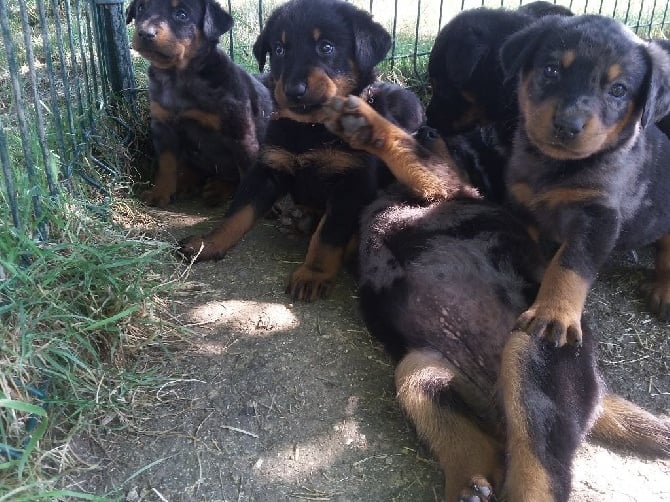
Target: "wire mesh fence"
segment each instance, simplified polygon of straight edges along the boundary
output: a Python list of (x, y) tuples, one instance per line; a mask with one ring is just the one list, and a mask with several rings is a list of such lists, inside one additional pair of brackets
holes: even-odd
[[(46, 238), (48, 216), (41, 207), (45, 197), (56, 197), (64, 189), (74, 190), (71, 181), (75, 173), (103, 193), (105, 189), (99, 170), (113, 175), (115, 169), (98, 160), (94, 152), (97, 121), (121, 89), (133, 87), (132, 66), (128, 55), (125, 68), (114, 68), (111, 62), (123, 61), (123, 52), (129, 53), (122, 11), (122, 0), (0, 0), (0, 157), (3, 184), (0, 196), (8, 208), (14, 227), (35, 232), (39, 238)], [(123, 33), (113, 36), (113, 32), (120, 18)], [(124, 40), (120, 47), (113, 44), (120, 39)]]
[[(122, 0), (0, 0), (0, 162), (2, 169), (0, 199), (3, 205), (3, 223), (43, 239), (47, 237), (49, 218), (42, 206), (45, 197), (55, 197), (63, 190), (74, 190), (73, 178), (82, 179), (103, 195), (107, 189), (104, 179), (118, 175), (117, 167), (100, 158), (100, 120), (104, 117), (130, 135), (133, 131), (112, 113), (116, 99), (130, 100), (145, 88), (146, 62), (130, 54)], [(460, 11), (481, 6), (514, 8), (529, 2), (525, 0), (354, 0), (354, 4), (369, 11), (393, 35), (393, 46), (386, 61), (382, 65), (382, 72), (400, 81), (419, 87), (424, 81), (425, 63), (433, 41), (440, 28)], [(668, 2), (656, 0), (562, 0), (554, 3), (566, 6), (576, 13), (595, 13), (615, 17), (631, 27), (643, 38), (663, 37), (668, 27)], [(257, 68), (251, 52), (253, 43), (269, 14), (282, 0), (219, 0), (235, 18), (235, 27), (222, 39), (222, 45), (236, 62), (252, 71)]]

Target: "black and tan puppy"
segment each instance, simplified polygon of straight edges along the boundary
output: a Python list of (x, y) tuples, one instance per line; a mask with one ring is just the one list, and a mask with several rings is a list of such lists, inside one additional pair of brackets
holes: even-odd
[(190, 189), (193, 181), (201, 186), (203, 181), (237, 183), (255, 161), (272, 112), (272, 103), (268, 90), (229, 58), (217, 45), (221, 35), (231, 29), (234, 20), (213, 0), (134, 0), (127, 8), (127, 22), (136, 21), (132, 47), (149, 61), (149, 90), (152, 140), (158, 157), (158, 168), (153, 187), (140, 196), (148, 204), (164, 207), (179, 193)]
[(488, 198), (501, 202), (504, 197), (504, 166), (510, 152), (518, 115), (515, 78), (505, 78), (499, 59), (500, 47), (511, 35), (547, 15), (573, 15), (568, 9), (543, 1), (536, 1), (515, 10), (482, 8), (463, 11), (442, 28), (435, 41), (429, 57), (428, 74), (433, 94), (427, 108), (428, 125), (437, 129), (447, 142), (454, 157), (474, 185)]
[(363, 214), (359, 255), (361, 306), (369, 329), (399, 362), (395, 372), (398, 397), (405, 412), (436, 455), (445, 474), (446, 501), (481, 502), (503, 499), (516, 502), (567, 501), (571, 487), (571, 463), (575, 451), (587, 433), (615, 445), (662, 457), (670, 456), (670, 425), (617, 396), (605, 393), (596, 365), (594, 336), (585, 330), (584, 346), (555, 348), (520, 331), (511, 332), (518, 314), (525, 310), (535, 296), (545, 263), (525, 224), (501, 207), (483, 199), (454, 172), (439, 135), (422, 129), (414, 138), (384, 119), (359, 98), (333, 99), (328, 126), (355, 146), (380, 157), (403, 185), (388, 189)]
[(605, 17), (584, 16), (571, 18), (549, 17), (512, 36), (502, 48), (502, 62), (508, 74), (520, 76), (518, 94), (521, 116), (506, 180), (513, 203), (531, 216), (541, 233), (560, 245), (544, 275), (541, 287), (532, 305), (519, 319), (518, 327), (558, 345), (581, 342), (580, 320), (587, 293), (601, 266), (613, 250), (624, 250), (656, 242), (657, 248), (655, 277), (649, 287), (651, 308), (666, 320), (670, 317), (670, 173), (670, 141), (655, 124), (670, 111), (670, 56), (656, 45), (643, 42), (619, 22)]
[(492, 123), (498, 125), (502, 143), (510, 145), (518, 113), (516, 98), (516, 81), (505, 77), (499, 58), (500, 47), (513, 34), (544, 16), (552, 14), (571, 16), (569, 9), (538, 0), (515, 11), (503, 9), (477, 8), (460, 13), (440, 30), (429, 56), (428, 71), (432, 94), (427, 110), (428, 125), (436, 129), (445, 137), (464, 132), (476, 127)]
[(269, 53), (270, 73), (268, 78), (275, 102), (275, 116), (269, 127), (265, 145), (257, 163), (241, 184), (222, 223), (207, 235), (191, 237), (182, 242), (181, 253), (199, 260), (218, 259), (243, 236), (280, 196), (290, 193), (295, 203), (323, 210), (323, 215), (311, 239), (305, 260), (290, 277), (288, 291), (295, 299), (311, 301), (327, 294), (339, 269), (347, 246), (358, 229), (360, 210), (373, 199), (378, 187), (391, 176), (375, 157), (351, 148), (322, 125), (323, 107), (333, 96), (360, 95), (392, 120), (409, 130), (416, 130), (425, 119), (418, 97), (397, 86), (377, 82), (375, 66), (383, 59), (391, 45), (391, 37), (380, 24), (373, 21), (370, 14), (342, 0), (292, 0), (277, 8), (271, 15), (254, 46), (254, 53), (262, 71)]

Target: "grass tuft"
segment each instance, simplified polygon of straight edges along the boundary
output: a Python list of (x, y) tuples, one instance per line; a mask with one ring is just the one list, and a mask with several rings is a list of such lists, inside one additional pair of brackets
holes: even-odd
[[(65, 446), (74, 433), (103, 422), (121, 429), (133, 418), (129, 406), (137, 394), (162, 382), (154, 356), (175, 331), (160, 320), (161, 298), (170, 294), (177, 284), (176, 280), (163, 281), (166, 266), (176, 269), (168, 245), (141, 235), (133, 235), (120, 226), (95, 218), (80, 201), (71, 199), (55, 201), (48, 209), (51, 216), (51, 243), (40, 243), (4, 224), (0, 231), (0, 500), (39, 500), (36, 496), (56, 489), (61, 474), (78, 463)], [(65, 496), (65, 492), (52, 492), (51, 498)]]

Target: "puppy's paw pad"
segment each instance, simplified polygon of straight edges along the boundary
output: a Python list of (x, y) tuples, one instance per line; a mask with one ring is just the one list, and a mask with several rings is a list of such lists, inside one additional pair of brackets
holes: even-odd
[(366, 118), (362, 116), (350, 115), (344, 115), (341, 119), (341, 124), (343, 129), (345, 133), (351, 135), (357, 133), (360, 129), (369, 125), (369, 123)]
[(459, 495), (458, 502), (492, 502), (496, 500), (491, 486), (485, 478), (477, 476), (472, 478), (470, 485), (461, 491)]

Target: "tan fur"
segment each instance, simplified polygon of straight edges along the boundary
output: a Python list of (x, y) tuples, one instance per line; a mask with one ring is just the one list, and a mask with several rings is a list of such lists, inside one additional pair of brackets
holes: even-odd
[(528, 137), (535, 146), (546, 155), (557, 160), (576, 160), (586, 158), (614, 144), (622, 131), (634, 117), (634, 105), (631, 103), (626, 114), (622, 119), (611, 126), (605, 126), (597, 116), (590, 117), (586, 122), (583, 131), (571, 141), (561, 141), (556, 138), (553, 121), (558, 104), (555, 99), (546, 99), (539, 103), (533, 102), (529, 90), (530, 76), (526, 76), (521, 82), (519, 88), (519, 106), (522, 113), (524, 128)]
[(505, 492), (509, 501), (522, 502), (534, 502), (551, 501), (551, 483), (548, 475), (534, 452), (526, 421), (526, 413), (521, 389), (522, 377), (520, 371), (523, 366), (531, 339), (524, 332), (514, 331), (505, 346), (502, 356), (499, 383), (502, 393), (507, 429), (507, 442), (508, 468), (505, 480)]
[(428, 384), (432, 387), (446, 387), (450, 385), (454, 374), (448, 363), (439, 353), (428, 350), (415, 350), (407, 354), (396, 368), (395, 376), (397, 397), (403, 410), (413, 422), (419, 436), (431, 446), (445, 475), (445, 500), (450, 501), (456, 500), (462, 489), (469, 486), (473, 477), (481, 476), (495, 487), (500, 487), (503, 475), (502, 469), (503, 461), (502, 446), (491, 436), (485, 433), (467, 418), (434, 403), (424, 389)]
[(194, 257), (197, 253), (203, 247), (202, 253), (207, 253), (207, 256), (197, 258), (200, 260), (220, 258), (223, 254), (241, 239), (252, 227), (256, 219), (256, 216), (252, 206), (246, 206), (238, 211), (232, 216), (223, 220), (212, 232), (203, 236), (194, 236), (181, 245), (185, 247), (187, 246), (194, 250)]
[(156, 101), (151, 100), (150, 105), (150, 115), (152, 119), (161, 122), (167, 122), (172, 121), (174, 117), (173, 113), (169, 110), (163, 107)]
[[(377, 156), (387, 165), (397, 179), (423, 199), (430, 201), (448, 198), (461, 191), (466, 191), (476, 197), (476, 191), (467, 185), (459, 178), (455, 164), (450, 157), (442, 158), (436, 156), (426, 159), (417, 158), (414, 139), (406, 132), (385, 119), (360, 98), (350, 96), (343, 105), (355, 109), (355, 113), (365, 118), (369, 124), (364, 135), (356, 135), (346, 138), (352, 147), (364, 150)], [(337, 124), (327, 120), (327, 124), (336, 129), (339, 135), (345, 134)]]
[(561, 64), (563, 68), (567, 68), (571, 66), (576, 58), (576, 53), (572, 50), (566, 50), (561, 57)]
[[(292, 274), (289, 282), (288, 289), (292, 296), (296, 296), (295, 292), (301, 291), (300, 298), (306, 301), (313, 301), (329, 291), (342, 263), (346, 247), (334, 247), (322, 243), (321, 234), (325, 220), (325, 215), (321, 220), (311, 238), (305, 260)], [(303, 291), (306, 285), (310, 287), (311, 291)]]
[(158, 170), (155, 177), (154, 183), (154, 187), (142, 193), (141, 198), (145, 203), (157, 206), (163, 208), (169, 204), (171, 196), (177, 191), (178, 162), (173, 152), (163, 152), (158, 159)]
[(553, 258), (544, 274), (538, 294), (532, 306), (519, 317), (519, 326), (528, 327), (532, 318), (539, 322), (546, 320), (559, 320), (564, 329), (562, 333), (557, 334), (558, 338), (550, 340), (561, 346), (567, 343), (576, 343), (581, 341), (581, 317), (590, 283), (574, 271), (563, 267), (560, 262), (567, 244), (563, 244)]
[(635, 451), (657, 455), (661, 452), (666, 456), (670, 455), (670, 422), (663, 420), (640, 408), (631, 402), (613, 394), (608, 394), (603, 398), (602, 407), (602, 412), (596, 421), (590, 433), (591, 437), (606, 444)]
[(205, 111), (197, 109), (189, 109), (179, 113), (179, 118), (192, 120), (197, 122), (203, 126), (210, 129), (217, 130), (221, 130), (221, 119), (219, 115), (214, 113), (209, 113)]

